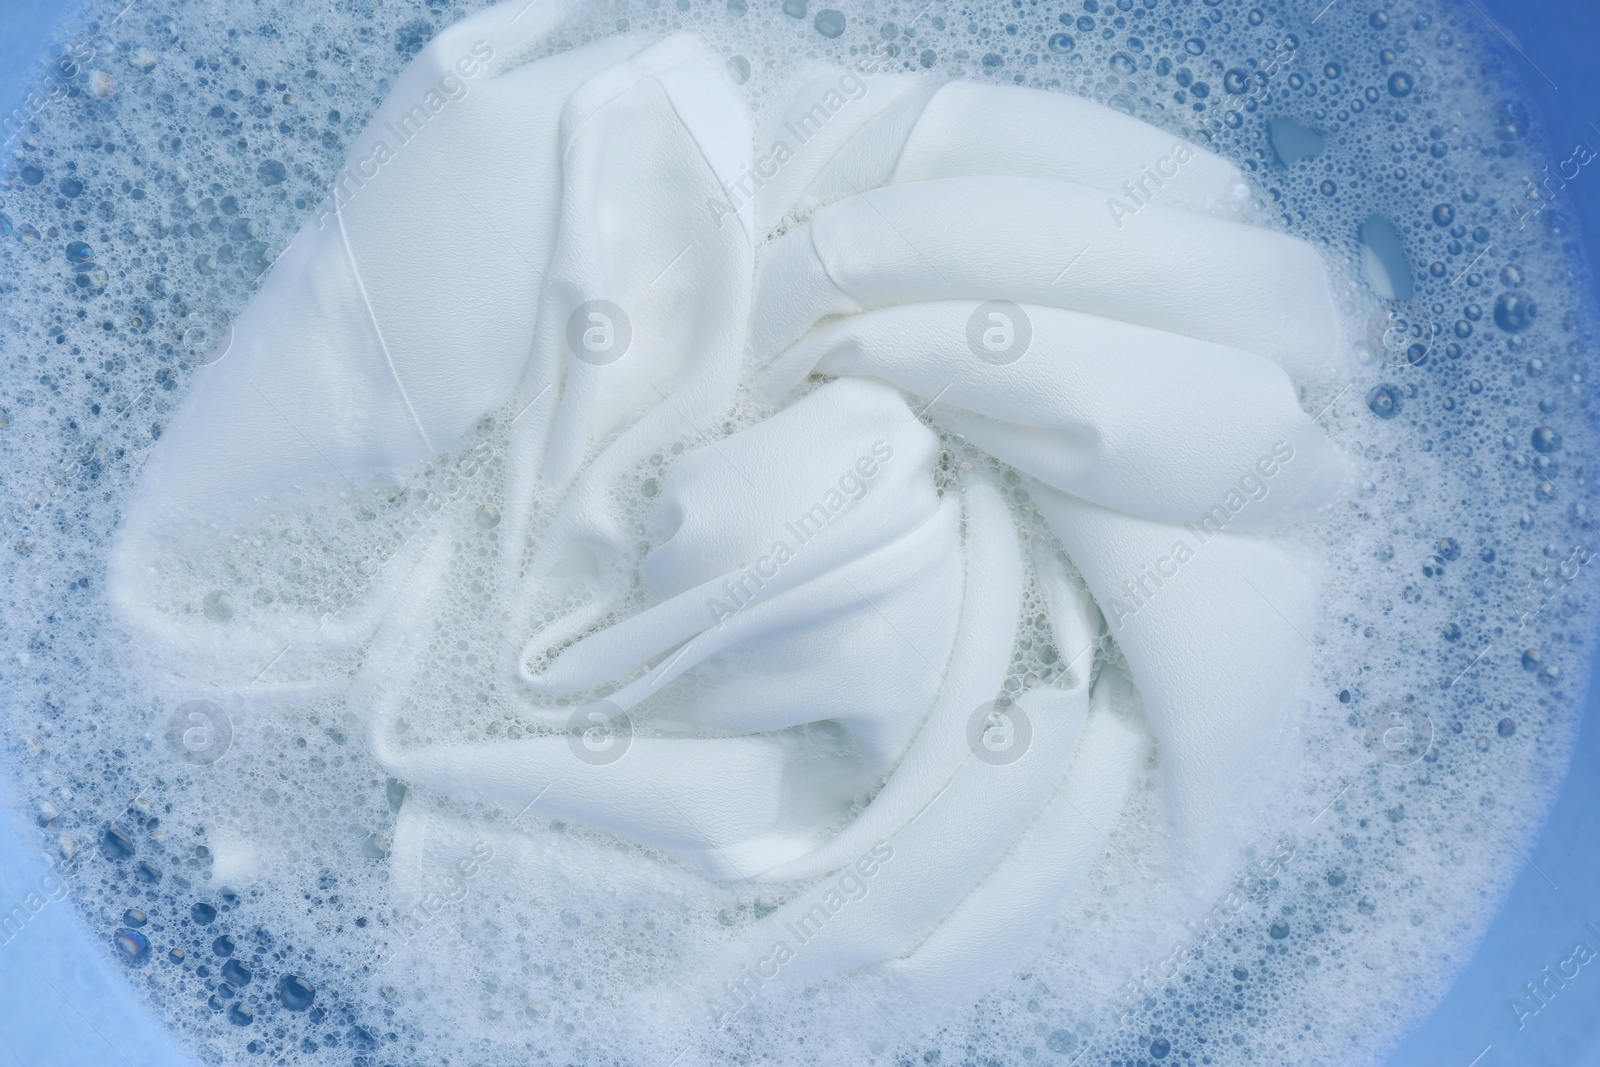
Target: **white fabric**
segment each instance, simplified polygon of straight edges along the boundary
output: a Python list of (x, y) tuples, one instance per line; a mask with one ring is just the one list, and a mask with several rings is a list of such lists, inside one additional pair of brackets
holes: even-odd
[[(686, 436), (702, 435), (728, 410), (745, 344), (752, 287), (753, 247), (747, 211), (734, 226), (708, 212), (683, 209), (720, 195), (749, 148), (749, 123), (720, 62), (702, 43), (675, 37), (596, 77), (569, 100), (562, 122), (567, 181), (561, 231), (542, 299), (532, 358), (519, 393), (505, 485), (504, 582), (534, 585), (563, 577), (588, 590), (590, 609), (568, 621), (585, 626), (609, 606), (591, 584), (633, 538), (616, 520), (611, 498), (617, 479), (651, 452)], [(572, 357), (569, 319), (584, 303), (604, 299), (620, 308), (633, 337), (619, 359), (598, 363)], [(558, 494), (571, 485), (559, 511), (524, 566), (532, 502), (537, 493)]]
[[(839, 783), (838, 802), (819, 809), (837, 819), (866, 780), (843, 762), (805, 760), (770, 732), (827, 718), (846, 727), (872, 770), (891, 769), (942, 687), (963, 595), (957, 502), (938, 500), (931, 483), (938, 442), (912, 415), (895, 389), (870, 380), (853, 379), (827, 385), (771, 419), (680, 459), (658, 496), (657, 515), (663, 538), (642, 569), (657, 602), (624, 622), (578, 641), (525, 681), (539, 694), (564, 695), (595, 689), (657, 664), (607, 698), (618, 708), (648, 713), (646, 701), (682, 675), (697, 683), (686, 724), (708, 733), (756, 735), (697, 739), (635, 737), (622, 760), (594, 767), (573, 759), (565, 737), (405, 751), (392, 748), (382, 725), (374, 730), (380, 756), (391, 773), (449, 792), (479, 796), (515, 810), (539, 797), (539, 809), (583, 819), (693, 863), (715, 878), (752, 877), (810, 852), (823, 825), (791, 819), (784, 798), (817, 791), (824, 779)], [(986, 520), (996, 528), (1010, 520), (996, 500)], [(991, 698), (1002, 680), (994, 669), (981, 692)], [(1018, 596), (1011, 596), (1004, 613), (1014, 626)], [(960, 731), (973, 704), (958, 709)], [(794, 469), (800, 451), (809, 451), (807, 465)]]
[(785, 216), (802, 219), (824, 205), (881, 185), (960, 175), (1003, 175), (1059, 179), (1126, 197), (1126, 207), (1151, 194), (1163, 204), (1228, 219), (1242, 219), (1249, 214), (1249, 188), (1241, 172), (1230, 162), (1112, 109), (1064, 94), (959, 81), (940, 85), (930, 79), (877, 74), (869, 67), (864, 75), (827, 73), (812, 80), (797, 93), (768, 148), (774, 161), (795, 153), (761, 189), (761, 232), (768, 232)]
[[(619, 38), (522, 65), (560, 12), (512, 0), (442, 33), (403, 76), (350, 157), (357, 169), (407, 120), (421, 129), (299, 233), (237, 324), (233, 351), (204, 372), (156, 451), (117, 538), (109, 585), (125, 620), (195, 679), (240, 689), (283, 641), (313, 653), (299, 679), (347, 677), (378, 763), (412, 785), (394, 845), (397, 893), (415, 896), (437, 866), (459, 861), (464, 830), (432, 809), (428, 791), (599, 827), (717, 880), (755, 880), (793, 897), (704, 976), (715, 986), (795, 926), (813, 924), (771, 980), (794, 989), (873, 964), (916, 995), (939, 996), (1012, 964), (1104, 850), (1153, 740), (1186, 885), (1214, 885), (1280, 749), (1316, 620), (1311, 569), (1266, 534), (1333, 498), (1347, 467), (1298, 403), (1296, 383), (1337, 373), (1343, 349), (1325, 265), (1310, 245), (1256, 225), (1236, 167), (1124, 115), (1057, 94), (857, 71), (812, 80), (756, 152), (745, 107), (707, 45), (683, 36), (652, 44)], [(488, 535), (451, 510), (403, 542), (373, 585), (335, 616), (245, 603), (222, 625), (169, 589), (178, 563), (222, 542), (249, 547), (265, 513), (315, 507), (441, 455), (493, 411), (512, 420), (492, 469), (500, 526)], [(484, 669), (485, 687), (544, 728), (512, 741), (411, 740), (405, 729), (455, 561), (471, 551), (506, 610), (504, 654)], [(1006, 701), (1029, 584), (1046, 598), (1060, 673)], [(580, 759), (566, 720), (590, 699), (605, 699), (637, 727), (619, 760)], [(1017, 359), (985, 358), (970, 331), (997, 299), (1025, 317), (1030, 345)], [(952, 464), (970, 444), (1023, 473), (1018, 485)], [(990, 758), (988, 724), (1029, 724), (1016, 759)], [(518, 864), (536, 861), (537, 839), (501, 826), (493, 839)], [(648, 508), (620, 499), (654, 463)], [(1026, 498), (1046, 520), (1025, 538), (1014, 510)], [(860, 876), (871, 886), (842, 906), (840, 879)], [(427, 103), (454, 70), (467, 90)], [(774, 412), (739, 400), (741, 380)], [(837, 724), (845, 745), (815, 744)]]
[(1076, 888), (1112, 838), (1116, 821), (1150, 749), (1143, 732), (1103, 708), (1090, 713), (1075, 755), (1062, 776), (1057, 792), (1047, 798), (1043, 809), (1001, 861), (911, 953), (898, 956), (885, 965), (889, 978), (908, 996), (948, 999), (954, 991), (951, 978), (958, 974), (966, 988), (1037, 953), (1046, 920)]
[[(692, 724), (713, 731), (774, 730), (827, 718), (844, 724), (878, 770), (892, 768), (934, 697), (953, 641), (962, 588), (956, 501), (939, 501), (931, 481), (939, 442), (909, 411), (899, 393), (882, 383), (853, 378), (827, 385), (761, 424), (685, 456), (673, 467), (657, 498), (655, 526), (663, 538), (643, 563), (642, 575), (655, 603), (631, 618), (565, 649), (541, 672), (522, 675), (534, 692), (547, 695), (574, 694), (628, 678), (647, 661), (656, 665), (607, 697), (627, 711), (710, 659), (695, 691)], [(553, 634), (535, 635), (528, 650), (555, 643)]]
[[(253, 533), (250, 525), (298, 494), (361, 497), (378, 477), (402, 471), (457, 443), (472, 422), (521, 395), (537, 403), (516, 402), (505, 538), (520, 539), (547, 448), (558, 489), (589, 445), (654, 409), (634, 430), (639, 449), (693, 431), (726, 408), (743, 343), (750, 288), (751, 248), (748, 229), (715, 227), (675, 209), (683, 200), (719, 190), (745, 115), (729, 94), (722, 62), (701, 43), (680, 37), (649, 48), (623, 37), (501, 73), (482, 57), (513, 54), (548, 31), (563, 9), (505, 4), (467, 20), (434, 40), (403, 76), (361, 139), (332, 195), (294, 239), (234, 326), (232, 349), (205, 369), (150, 460), (114, 547), (108, 582), (124, 618), (171, 649), (185, 648), (188, 674), (243, 682), (273, 662), (278, 680), (316, 648), (305, 681), (330, 672), (327, 653), (358, 646), (383, 616), (396, 579), (416, 558), (408, 545), (364, 598), (333, 617), (234, 598), (235, 616), (223, 630), (166, 591), (161, 580), (191, 560)], [(581, 298), (605, 298), (626, 307), (634, 338), (628, 351), (611, 366), (592, 366), (568, 352), (566, 319)], [(447, 77), (466, 88), (424, 121), (412, 113)], [(569, 511), (569, 525), (588, 530), (597, 511), (580, 492)], [(464, 56), (478, 65), (474, 80), (460, 77)]]
[(943, 685), (925, 723), (890, 778), (865, 812), (820, 848), (798, 860), (765, 872), (762, 880), (777, 882), (814, 878), (845, 866), (914, 819), (939, 793), (972, 755), (967, 731), (972, 712), (998, 695), (1010, 660), (1022, 597), (1021, 554), (1007, 507), (994, 488), (979, 483), (966, 494), (966, 583), (954, 650), (943, 675)]
[(1162, 523), (1120, 513), (1038, 486), (1033, 498), (1096, 598), (1123, 653), (1161, 749), (1164, 801), (1191, 872), (1204, 884), (1228, 858), (1272, 765), (1312, 655), (1308, 636), (1314, 632), (1315, 589), (1309, 576), (1281, 547), (1267, 540)]
[(777, 401), (808, 373), (877, 376), (939, 404), (939, 421), (997, 457), (1063, 491), (1130, 513), (1179, 522), (1194, 519), (1238, 488), (1243, 474), (1264, 483), (1255, 463), (1285, 445), (1296, 454), (1291, 464), (1274, 463), (1270, 491), (1237, 518), (1240, 525), (1280, 521), (1327, 499), (1347, 476), (1347, 463), (1299, 406), (1291, 379), (1277, 364), (1251, 353), (1098, 316), (1037, 305), (1022, 305), (1033, 335), (1027, 351), (1016, 361), (997, 365), (976, 357), (970, 348), (968, 324), (981, 308), (979, 301), (941, 301), (894, 306), (824, 323), (768, 365), (761, 380), (762, 395)]
[(764, 262), (753, 332), (756, 358), (763, 362), (785, 349), (826, 316), (852, 314), (896, 304), (943, 299), (1007, 300), (1083, 311), (1251, 351), (1283, 363), (1292, 373), (1321, 376), (1336, 363), (1339, 334), (1333, 297), (1319, 253), (1302, 241), (1259, 228), (1150, 204), (1119, 226), (1106, 210), (1104, 192), (1064, 181), (997, 176), (938, 178), (886, 186), (824, 207), (776, 242)]

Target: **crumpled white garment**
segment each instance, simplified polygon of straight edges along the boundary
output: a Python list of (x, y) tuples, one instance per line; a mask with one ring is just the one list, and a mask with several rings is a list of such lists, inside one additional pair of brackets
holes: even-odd
[(1263, 228), (1220, 220), (1151, 202), (1119, 227), (1106, 208), (1108, 191), (1045, 178), (959, 175), (886, 185), (823, 207), (766, 252), (753, 331), (754, 355), (763, 362), (792, 344), (827, 315), (849, 315), (894, 304), (946, 299), (1006, 300), (1083, 311), (1257, 353), (1306, 376), (1323, 376), (1337, 363), (1340, 328), (1322, 257), (1307, 243)]
[[(1335, 298), (1320, 255), (1303, 241), (1255, 225), (1232, 165), (1117, 113), (1061, 95), (970, 85), (927, 91), (896, 81), (865, 96), (882, 110), (861, 109), (805, 146), (789, 179), (762, 190), (795, 198), (787, 217), (770, 201), (760, 215), (793, 223), (763, 253), (753, 330), (758, 393), (777, 402), (811, 374), (880, 376), (923, 399), (938, 424), (1039, 480), (1030, 495), (1106, 614), (1160, 746), (1165, 798), (1187, 877), (1198, 887), (1215, 884), (1239, 838), (1238, 813), (1263, 786), (1309, 657), (1315, 595), (1304, 566), (1257, 532), (1305, 516), (1339, 492), (1350, 468), (1299, 404), (1295, 382), (1331, 377), (1343, 358)], [(1107, 205), (1133, 203), (1123, 185), (1164, 160), (1176, 171), (1130, 214)], [(973, 334), (995, 314), (1022, 351), (981, 352)]]
[[(660, 487), (655, 512), (661, 539), (641, 569), (653, 603), (626, 620), (566, 647), (526, 683), (539, 694), (563, 697), (627, 680), (607, 697), (615, 710), (643, 712), (672, 697), (675, 679), (696, 682), (688, 700), (651, 719), (674, 719), (700, 736), (633, 736), (622, 760), (590, 764), (574, 758), (565, 735), (472, 745), (400, 748), (390, 744), (390, 724), (378, 722), (371, 735), (385, 769), (407, 780), (519, 810), (529, 803), (618, 833), (693, 864), (715, 879), (756, 877), (813, 851), (820, 832), (846, 815), (852, 796), (897, 763), (942, 687), (963, 601), (959, 504), (934, 492), (932, 473), (940, 445), (895, 389), (870, 379), (846, 379), (817, 390), (764, 422), (683, 456)], [(797, 749), (774, 732), (820, 719), (839, 722), (862, 752), (853, 769)], [(797, 815), (795, 793), (816, 792), (818, 775), (838, 784), (833, 805), (810, 803)], [(1002, 679), (991, 671), (985, 690), (992, 695)], [(1013, 596), (1006, 618), (1013, 627), (1018, 605)], [(405, 656), (396, 651), (380, 675)]]
[[(221, 628), (199, 611), (201, 591), (168, 587), (189, 561), (256, 535), (261, 519), (313, 495), (356, 502), (459, 441), (476, 420), (509, 404), (517, 446), (509, 458), (505, 539), (520, 546), (534, 488), (557, 492), (569, 482), (578, 459), (603, 438), (632, 430), (635, 450), (698, 431), (725, 409), (742, 349), (750, 288), (749, 226), (716, 227), (676, 210), (681, 200), (720, 192), (747, 119), (728, 89), (724, 64), (700, 42), (683, 36), (654, 45), (623, 36), (515, 68), (504, 62), (525, 53), (561, 18), (562, 6), (506, 4), (487, 10), (441, 33), (406, 70), (352, 152), (332, 195), (296, 235), (234, 326), (232, 346), (220, 360), (199, 370), (191, 393), (154, 451), (114, 544), (108, 586), (123, 618), (170, 654), (183, 649), (180, 669), (197, 680), (247, 683), (272, 665), (266, 685), (327, 677), (332, 652), (357, 648), (375, 629), (428, 537), (410, 536), (356, 601), (326, 615), (234, 597), (234, 617)], [(577, 358), (568, 344), (567, 318), (586, 299), (624, 307), (632, 342), (607, 364)], [(595, 511), (579, 486), (566, 521), (583, 533)], [(463, 95), (440, 97), (444, 78)]]
[(881, 308), (822, 324), (767, 365), (760, 383), (764, 395), (777, 401), (808, 373), (877, 376), (940, 404), (940, 423), (991, 454), (1059, 489), (1121, 511), (1176, 522), (1193, 520), (1238, 488), (1240, 478), (1285, 445), (1296, 457), (1272, 482), (1272, 491), (1234, 521), (1239, 525), (1271, 524), (1304, 513), (1323, 501), (1346, 479), (1348, 464), (1299, 406), (1292, 380), (1278, 365), (1255, 354), (1132, 323), (1040, 305), (1022, 306), (1032, 340), (1022, 357), (1000, 365), (973, 357), (968, 325), (985, 310), (978, 300), (943, 300)]
[(710, 731), (769, 731), (816, 721), (820, 712), (845, 726), (877, 771), (894, 766), (937, 690), (955, 633), (962, 578), (957, 502), (937, 496), (932, 482), (939, 441), (913, 414), (898, 391), (871, 379), (847, 379), (824, 386), (762, 423), (686, 455), (675, 464), (658, 492), (654, 524), (662, 539), (642, 563), (641, 575), (653, 603), (622, 623), (578, 641), (524, 681), (538, 694), (562, 695), (588, 691), (652, 666), (606, 698), (627, 712), (705, 662), (712, 669), (694, 694), (690, 723)]
[[(189, 649), (192, 676), (234, 685), (281, 642), (360, 658), (354, 699), (369, 709), (368, 743), (386, 770), (423, 789), (584, 822), (645, 845), (714, 878), (775, 884), (790, 901), (715, 957), (708, 985), (746, 966), (790, 989), (873, 964), (913, 993), (943, 996), (1015, 961), (1101, 853), (1155, 739), (1183, 877), (1203, 886), (1228, 864), (1248, 791), (1277, 758), (1314, 621), (1314, 581), (1268, 532), (1330, 499), (1346, 468), (1301, 407), (1295, 384), (1336, 374), (1342, 345), (1326, 267), (1309, 245), (1255, 225), (1242, 175), (1227, 162), (1117, 112), (1053, 93), (888, 75), (804, 142), (752, 198), (733, 195), (751, 171), (747, 113), (713, 52), (688, 37), (651, 45), (619, 37), (521, 67), (496, 58), (360, 189), (298, 235), (237, 324), (234, 351), (206, 370), (155, 454), (118, 537), (110, 585), (125, 619), (164, 650)], [(249, 532), (250, 510), (288, 509), (438, 456), (491, 411), (512, 420), (500, 478), (497, 578), (511, 613), (501, 682), (517, 688), (518, 711), (559, 729), (592, 698), (639, 726), (619, 761), (579, 759), (570, 732), (467, 745), (407, 742), (398, 731), (454, 548), (448, 529), (413, 536), (360, 601), (331, 619), (253, 606), (222, 627), (162, 591), (170, 559)], [(514, 0), (442, 33), (406, 73), (351, 157), (356, 164), (480, 38), (495, 57), (524, 57), (557, 12), (513, 16)], [(1062, 670), (1049, 684), (1004, 697), (1030, 576), (1046, 597)], [(425, 880), (431, 815), (409, 798), (393, 859), (408, 885)], [(1004, 489), (982, 473), (952, 473), (935, 429), (955, 434), (1026, 475)], [(616, 505), (617, 488), (652, 455), (667, 457), (644, 535)], [(1017, 358), (985, 358), (972, 344), (994, 301), (1026, 325), (1029, 344)], [(778, 411), (729, 434), (740, 377)], [(536, 625), (517, 611), (556, 586), (571, 607)], [(805, 122), (829, 77), (802, 90), (773, 139)], [(820, 752), (807, 738), (819, 722), (842, 725), (850, 745)], [(991, 731), (1027, 738), (1017, 759), (986, 759)], [(1015, 511), (1024, 492), (1047, 526), (1024, 537)], [(1146, 194), (1132, 213), (1107, 210), (1130, 182)], [(1103, 652), (1108, 632), (1126, 658), (1127, 676)], [(859, 898), (838, 891), (847, 876), (871, 880)], [(769, 977), (774, 938), (788, 951)]]

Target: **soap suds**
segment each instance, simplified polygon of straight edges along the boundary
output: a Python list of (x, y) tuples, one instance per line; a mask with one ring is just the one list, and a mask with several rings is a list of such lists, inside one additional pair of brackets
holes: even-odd
[[(864, 58), (901, 70), (1060, 89), (1105, 103), (1218, 151), (1244, 168), (1281, 224), (1355, 269), (1359, 229), (1374, 213), (1391, 220), (1412, 263), (1416, 293), (1369, 324), (1366, 357), (1347, 382), (1306, 389), (1301, 403), (1363, 467), (1359, 489), (1307, 532), (1329, 551), (1310, 700), (1295, 745), (1306, 754), (1284, 804), (1253, 816), (1259, 847), (1229, 898), (1178, 907), (1156, 864), (1164, 843), (1152, 768), (1085, 888), (1064, 906), (1039, 955), (968, 1010), (935, 1019), (861, 978), (816, 999), (758, 1005), (715, 1034), (632, 993), (671, 981), (679, 952), (750, 925), (779, 902), (746, 887), (709, 885), (601, 832), (477, 811), (486, 824), (538, 839), (550, 863), (516, 863), (487, 836), (437, 847), (478, 861), (423, 905), (397, 902), (387, 861), (404, 792), (367, 755), (356, 710), (334, 694), (265, 700), (277, 681), (354, 667), (265, 659), (251, 670), (264, 699), (230, 702), (231, 747), (211, 766), (173, 758), (165, 729), (173, 708), (192, 698), (134, 655), (103, 600), (107, 543), (141, 462), (223, 329), (300, 224), (318, 212), (355, 138), (409, 57), (468, 6), (342, 3), (303, 25), (258, 5), (97, 6), (66, 41), (83, 60), (10, 148), (0, 251), (6, 266), (4, 421), (6, 743), (42, 847), (61, 857), (84, 919), (107, 946), (134, 928), (150, 946), (128, 962), (130, 978), (205, 1062), (438, 1062), (596, 1062), (708, 1042), (708, 1060), (750, 1049), (786, 1063), (1129, 1060), (1340, 1063), (1363, 1058), (1394, 1036), (1373, 1021), (1426, 1010), (1504, 894), (1565, 764), (1593, 628), (1589, 487), (1592, 320), (1572, 274), (1569, 223), (1557, 203), (1527, 202), (1525, 178), (1542, 168), (1511, 73), (1483, 55), (1479, 27), (1405, 5), (1277, 14), (1240, 4), (1072, 3), (1068, 9), (841, 4), (682, 0), (598, 6), (548, 47), (551, 52), (624, 30), (653, 38), (693, 29), (731, 58), (762, 130), (773, 128), (802, 76)], [(462, 605), (420, 656), (406, 711), (417, 737), (488, 740), (533, 732), (474, 668), (499, 636), (489, 596), (505, 411), (400, 484), (342, 487), (322, 507), (246, 517), (213, 537), (218, 551), (160, 579), (171, 609), (226, 627), (276, 603), (331, 619), (445, 509), (485, 537), (453, 544), (451, 581)], [(1368, 746), (1374, 720), (1428, 724), (1432, 743), (1417, 763)], [(1323, 137), (1320, 149), (1284, 165), (1266, 135), (1274, 119), (1292, 119)], [(641, 524), (659, 463), (652, 456), (631, 483)], [(1016, 675), (1053, 669), (1019, 642)], [(946, 467), (986, 462), (951, 443)], [(474, 810), (438, 796), (443, 817)], [(762, 417), (747, 403), (728, 430)]]

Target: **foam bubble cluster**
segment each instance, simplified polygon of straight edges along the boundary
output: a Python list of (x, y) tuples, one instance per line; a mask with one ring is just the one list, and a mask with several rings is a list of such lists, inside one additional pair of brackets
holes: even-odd
[[(1107, 851), (1024, 965), (955, 1013), (904, 1002), (872, 978), (854, 978), (805, 1000), (765, 999), (714, 1031), (639, 992), (669, 988), (695, 945), (738, 936), (785, 902), (745, 883), (715, 884), (596, 830), (437, 795), (430, 837), (399, 817), (408, 793), (363, 745), (360, 711), (337, 684), (358, 661), (263, 646), (229, 699), (151, 667), (127, 640), (106, 601), (106, 556), (142, 465), (201, 367), (227, 349), (232, 323), (292, 235), (343, 185), (348, 152), (410, 57), (478, 5), (342, 3), (300, 22), (271, 6), (146, 3), (93, 6), (14, 123), (0, 210), (5, 277), (0, 446), (5, 456), (4, 678), (9, 769), (86, 922), (152, 1005), (205, 1062), (514, 1063), (762, 1055), (787, 1063), (1003, 1060), (1341, 1063), (1372, 1054), (1402, 1025), (1391, 991), (1413, 990), (1418, 1014), (1464, 959), (1506, 889), (1564, 767), (1594, 629), (1589, 358), (1594, 331), (1562, 202), (1539, 193), (1543, 162), (1512, 74), (1487, 57), (1476, 25), (1417, 5), (1253, 8), (1247, 4), (1077, 0), (1060, 8), (743, 0), (598, 3), (540, 47), (552, 55), (625, 31), (656, 38), (689, 29), (724, 54), (763, 131), (774, 128), (803, 76), (870, 57), (886, 70), (1058, 90), (1104, 103), (1232, 159), (1253, 181), (1262, 218), (1312, 243), (1375, 298), (1342, 309), (1357, 324), (1354, 368), (1341, 380), (1304, 386), (1299, 403), (1362, 468), (1355, 491), (1298, 531), (1324, 567), (1322, 613), (1308, 632), (1314, 675), (1279, 804), (1251, 816), (1252, 853), (1225, 894), (1187, 901), (1158, 862), (1168, 846), (1153, 767), (1140, 778)], [(313, 507), (283, 498), (208, 532), (210, 549), (149, 580), (153, 606), (196, 634), (197, 661), (213, 663), (228, 631), (287, 610), (336, 623), (371, 575), (408, 551), (413, 531), (448, 516), (451, 608), (416, 655), (403, 717), (409, 742), (516, 740), (536, 733), (481, 669), (503, 631), (494, 548), (513, 410), (480, 420), (451, 451), (374, 484), (337, 484)], [(1045, 600), (1031, 581), (1008, 690), (1062, 674)], [(935, 463), (939, 487), (985, 472), (1029, 515), (1022, 475), (950, 436)], [(650, 506), (676, 457), (647, 455), (617, 491), (646, 551)], [(1107, 208), (1134, 220), (1187, 163), (1157, 156)], [(516, 611), (553, 622), (575, 605), (558, 589)], [(792, 739), (828, 758), (840, 740), (824, 726)], [(757, 424), (767, 409), (741, 398), (726, 432)], [(391, 868), (400, 852), (429, 859), (426, 876)]]

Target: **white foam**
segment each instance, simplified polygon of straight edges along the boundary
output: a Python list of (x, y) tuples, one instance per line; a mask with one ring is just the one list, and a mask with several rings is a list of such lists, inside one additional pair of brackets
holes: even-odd
[[(1520, 229), (1510, 213), (1531, 150), (1464, 42), (1470, 31), (1434, 14), (1390, 10), (1381, 29), (1362, 11), (1298, 12), (1288, 26), (1222, 6), (1087, 13), (1092, 31), (1040, 14), (845, 7), (846, 33), (833, 42), (772, 4), (735, 15), (722, 4), (597, 9), (551, 51), (626, 29), (646, 39), (691, 27), (752, 69), (744, 89), (766, 130), (805, 80), (893, 41), (884, 71), (944, 74), (1070, 90), (1214, 147), (1254, 182), (1270, 215), (1354, 267), (1356, 227), (1376, 209), (1394, 219), (1418, 272), (1418, 297), (1401, 311), (1436, 328), (1426, 363), (1395, 364), (1351, 304), (1369, 356), (1345, 383), (1305, 389), (1299, 401), (1364, 468), (1354, 497), (1301, 532), (1329, 549), (1324, 607), (1309, 632), (1314, 682), (1296, 744), (1312, 757), (1249, 829), (1262, 844), (1233, 897), (1180, 903), (1154, 862), (1166, 846), (1152, 776), (1135, 786), (1109, 862), (1090, 872), (1033, 960), (935, 1032), (908, 1003), (866, 981), (847, 999), (770, 1004), (703, 1040), (725, 1048), (756, 1042), (783, 1060), (828, 1062), (931, 1052), (1069, 1060), (1092, 1041), (1103, 1058), (1147, 1056), (1154, 1040), (1227, 1063), (1280, 1054), (1304, 1063), (1356, 1060), (1383, 1043), (1391, 989), (1415, 990), (1417, 1012), (1461, 960), (1518, 860), (1488, 825), (1519, 841), (1533, 831), (1562, 763), (1591, 628), (1589, 577), (1571, 547), (1588, 536), (1570, 509), (1587, 501), (1587, 322), (1561, 256), (1558, 206)], [(259, 270), (317, 210), (355, 138), (402, 67), (416, 20), (443, 27), (458, 13), (381, 5), (298, 26), (264, 13), (255, 27), (220, 8), (141, 6), (83, 35), (121, 87), (106, 100), (73, 95), (40, 112), (17, 157), (45, 175), (4, 190), (9, 272), (5, 448), (10, 492), (6, 683), (25, 791), (60, 811), (39, 841), (75, 840), (86, 921), (109, 939), (130, 905), (150, 912), (151, 960), (131, 973), (198, 1050), (223, 1061), (246, 1060), (252, 1039), (293, 1060), (306, 1040), (474, 1058), (525, 1063), (527, 1048), (582, 1063), (635, 1047), (632, 1022), (651, 1016), (627, 991), (666, 985), (689, 947), (744, 930), (776, 903), (756, 888), (708, 889), (654, 857), (578, 827), (522, 822), (551, 862), (486, 862), (421, 923), (394, 901), (381, 857), (398, 833), (384, 775), (362, 751), (359, 723), (338, 695), (228, 702), (235, 735), (220, 763), (195, 765), (166, 747), (167, 715), (200, 692), (149, 670), (109, 621), (102, 584), (107, 546), (141, 460), (193, 383), (183, 338), (217, 308), (241, 309)], [(415, 567), (433, 515), (457, 525), (448, 573), (462, 607), (415, 652), (426, 683), (403, 708), (414, 736), (436, 740), (509, 738), (529, 730), (476, 668), (503, 633), (484, 613), (497, 573), (493, 548), (508, 410), (396, 484), (335, 486), (317, 515), (291, 514), (276, 500), (217, 526), (214, 549), (155, 587), (198, 642), (276, 611), (338, 627), (374, 570)], [(230, 932), (255, 968), (256, 1021), (240, 1027), (206, 1005), (216, 932)], [(1390, 708), (1425, 710), (1435, 731), (1430, 758), (1404, 768), (1373, 760), (1365, 737)], [(290, 633), (239, 674), (256, 691), (348, 673), (351, 661), (312, 662)], [(1284, 168), (1271, 157), (1262, 118), (1288, 114), (1326, 134), (1325, 153)], [(239, 839), (257, 843), (268, 871), (230, 902), (213, 863)], [(311, 976), (324, 1017), (281, 1008), (275, 982), (283, 972)], [(1041, 599), (1030, 601), (1013, 677), (1039, 671)], [(1539, 316), (1514, 334), (1494, 323), (1499, 296), (1537, 299)], [(1281, 58), (1264, 91), (1226, 92), (1228, 71)], [(494, 815), (429, 797), (441, 826), (471, 827)], [(637, 516), (671, 456), (639, 455)], [(98, 843), (109, 821), (127, 827), (136, 856), (111, 859)], [(1385, 383), (1397, 388), (1400, 415), (1379, 421), (1365, 395)], [(1549, 424), (1565, 437), (1554, 454), (1532, 448), (1533, 429)], [(516, 260), (485, 235), (484, 262), (515, 273)], [(225, 909), (205, 928), (186, 916), (200, 898)], [(577, 583), (547, 594), (551, 613), (588, 593)], [(82, 240), (107, 284), (63, 254)], [(950, 443), (941, 471), (986, 462)], [(411, 966), (382, 962), (403, 925)], [(1504, 162), (1472, 154), (1478, 143), (1516, 146)], [(1417, 83), (1404, 98), (1387, 88), (1396, 66)], [(282, 161), (287, 180), (263, 185), (257, 166)], [(1109, 63), (1117, 52), (1151, 68), (1128, 76)], [(742, 401), (728, 430), (765, 414)], [(993, 471), (1008, 492), (1025, 488), (1014, 471)], [(148, 46), (158, 58), (147, 73), (131, 62)], [(159, 883), (140, 879), (140, 860), (162, 868)]]

